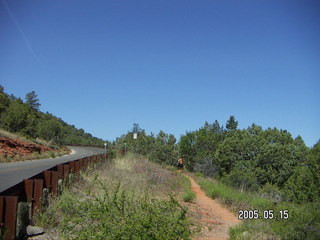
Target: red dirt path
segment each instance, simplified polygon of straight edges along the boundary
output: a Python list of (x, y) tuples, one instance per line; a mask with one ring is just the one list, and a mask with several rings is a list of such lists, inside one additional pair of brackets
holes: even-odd
[(229, 239), (228, 232), (230, 227), (234, 226), (240, 223), (237, 217), (227, 209), (220, 204), (215, 200), (210, 198), (203, 192), (198, 184), (189, 176), (184, 175), (189, 178), (191, 182), (191, 187), (192, 191), (196, 193), (196, 198), (195, 203), (188, 204), (189, 209), (193, 218), (194, 218), (197, 225), (201, 227), (200, 233), (193, 239), (196, 240), (224, 240)]

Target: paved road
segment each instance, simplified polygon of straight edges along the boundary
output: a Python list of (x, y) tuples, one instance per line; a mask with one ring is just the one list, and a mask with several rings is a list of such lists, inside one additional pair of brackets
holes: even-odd
[(36, 160), (25, 161), (21, 162), (5, 163), (0, 163), (0, 192), (1, 192), (22, 181), (23, 180), (33, 176), (56, 165), (78, 159), (93, 155), (100, 154), (104, 153), (104, 149), (95, 148), (89, 147), (77, 147), (73, 146), (68, 148), (73, 150), (74, 154), (66, 155), (61, 157), (48, 159)]

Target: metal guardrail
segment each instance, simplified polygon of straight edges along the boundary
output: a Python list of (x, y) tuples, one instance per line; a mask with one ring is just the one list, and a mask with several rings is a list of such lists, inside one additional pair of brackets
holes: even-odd
[(67, 146), (74, 146), (89, 147), (100, 148), (104, 148), (104, 146), (102, 145), (92, 145), (78, 144), (64, 144)]
[(93, 166), (97, 163), (102, 161), (108, 158), (108, 155), (104, 154), (99, 154), (71, 161), (57, 165), (38, 174), (28, 179), (26, 179), (10, 188), (0, 193), (0, 240), (2, 233), (4, 233), (3, 240), (14, 240), (20, 238), (17, 235), (17, 219), (18, 203), (23, 202), (29, 203), (31, 207), (31, 214), (30, 218), (31, 220), (35, 212), (41, 210), (42, 206), (42, 200), (45, 191), (53, 196), (57, 196), (58, 192), (58, 184), (60, 180), (65, 184), (69, 184), (69, 176), (72, 174), (79, 177), (80, 172), (88, 169), (89, 165)]

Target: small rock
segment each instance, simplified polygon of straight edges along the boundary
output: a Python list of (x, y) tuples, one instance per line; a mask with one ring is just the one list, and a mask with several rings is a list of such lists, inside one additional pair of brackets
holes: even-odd
[(45, 232), (42, 228), (34, 226), (28, 225), (27, 228), (27, 235), (30, 236), (35, 236), (40, 235), (45, 233)]

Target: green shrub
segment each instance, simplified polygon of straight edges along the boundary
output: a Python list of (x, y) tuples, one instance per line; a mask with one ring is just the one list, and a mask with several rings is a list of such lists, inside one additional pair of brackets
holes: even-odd
[(283, 200), (283, 194), (277, 186), (270, 183), (266, 183), (259, 191), (260, 196), (267, 198), (273, 201), (279, 202), (279, 201)]
[(286, 183), (284, 187), (284, 190), (289, 200), (293, 201), (297, 203), (311, 202), (316, 200), (319, 199), (318, 193), (318, 189), (316, 181), (316, 179), (313, 174), (310, 168), (303, 166), (295, 168), (293, 173), (290, 177)]
[(196, 194), (195, 193), (191, 191), (186, 191), (188, 192), (184, 192), (182, 197), (184, 202), (191, 202), (196, 198)]
[(237, 169), (233, 169), (230, 173), (223, 178), (222, 181), (227, 184), (242, 191), (254, 191), (258, 190), (259, 186), (257, 183), (257, 179), (254, 173)]
[(197, 177), (204, 177), (204, 174), (200, 172), (196, 172), (193, 174)]

